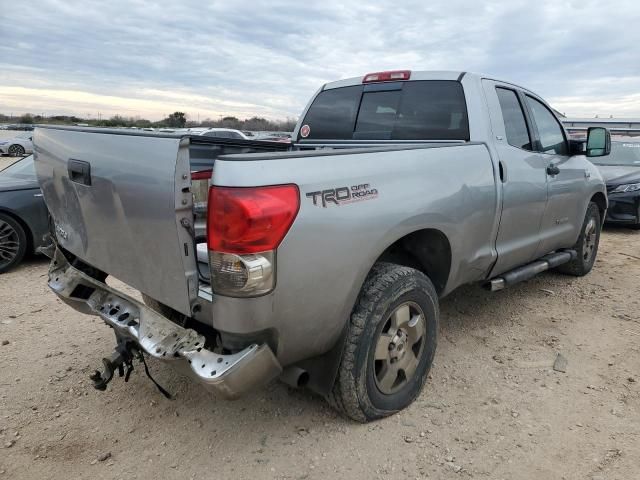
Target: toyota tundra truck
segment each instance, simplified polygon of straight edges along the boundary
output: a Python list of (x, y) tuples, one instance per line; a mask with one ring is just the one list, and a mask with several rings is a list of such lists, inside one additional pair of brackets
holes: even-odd
[[(550, 269), (576, 276), (586, 275), (594, 265), (607, 202), (604, 180), (589, 159), (610, 153), (610, 136), (606, 129), (591, 128), (586, 142), (570, 141), (550, 107), (537, 94), (516, 85), (472, 73), (400, 71), (380, 72), (325, 84), (317, 91), (301, 115), (290, 144), (197, 136), (51, 126), (37, 128), (34, 135), (36, 170), (52, 220), (48, 285), (65, 302), (79, 312), (99, 316), (115, 332), (115, 349), (91, 378), (103, 391), (116, 372), (128, 376), (134, 363), (150, 357), (169, 363), (223, 397), (234, 398), (277, 377), (294, 386), (308, 386), (349, 417), (364, 422), (384, 417), (407, 407), (422, 391), (436, 352), (440, 300), (461, 285), (476, 283), (494, 292)], [(133, 297), (105, 282), (110, 275), (143, 294)]]

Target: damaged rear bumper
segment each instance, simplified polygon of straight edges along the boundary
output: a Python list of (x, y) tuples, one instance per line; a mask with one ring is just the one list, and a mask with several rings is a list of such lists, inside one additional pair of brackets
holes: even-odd
[(280, 375), (282, 368), (268, 345), (253, 344), (239, 352), (227, 355), (219, 354), (205, 348), (205, 337), (192, 329), (184, 328), (166, 318), (139, 301), (130, 297), (91, 277), (70, 265), (63, 253), (56, 248), (49, 270), (49, 287), (66, 303), (81, 312), (100, 316), (110, 326), (114, 328), (118, 338), (133, 342), (146, 354), (169, 363), (185, 374), (201, 383), (207, 388), (226, 398), (232, 399)]

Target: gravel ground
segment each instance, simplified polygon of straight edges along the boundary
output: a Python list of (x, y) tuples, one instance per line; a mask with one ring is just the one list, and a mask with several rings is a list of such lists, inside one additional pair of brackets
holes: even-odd
[[(493, 295), (474, 287), (461, 288), (443, 301), (439, 347), (430, 379), (415, 405), (392, 417), (369, 425), (355, 424), (335, 414), (322, 400), (307, 392), (292, 390), (277, 381), (235, 402), (221, 401), (157, 361), (150, 364), (154, 377), (176, 397), (170, 401), (161, 396), (139, 367), (127, 385), (117, 377), (104, 394), (93, 389), (87, 377), (113, 349), (113, 334), (99, 319), (79, 314), (59, 301), (46, 285), (47, 262), (35, 257), (0, 279), (0, 479), (256, 478), (310, 479), (341, 478), (366, 479), (388, 478), (585, 479), (638, 479), (640, 465), (640, 232), (609, 228), (603, 234), (598, 262), (590, 275), (578, 279), (550, 273)], [(558, 352), (569, 361), (565, 373), (553, 370)]]

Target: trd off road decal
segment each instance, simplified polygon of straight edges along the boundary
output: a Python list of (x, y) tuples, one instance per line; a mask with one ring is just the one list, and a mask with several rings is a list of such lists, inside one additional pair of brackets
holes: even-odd
[(371, 187), (370, 184), (361, 184), (348, 187), (340, 187), (311, 192), (306, 193), (306, 197), (312, 199), (314, 205), (326, 208), (330, 205), (336, 205), (338, 206), (377, 198), (378, 194), (377, 189)]

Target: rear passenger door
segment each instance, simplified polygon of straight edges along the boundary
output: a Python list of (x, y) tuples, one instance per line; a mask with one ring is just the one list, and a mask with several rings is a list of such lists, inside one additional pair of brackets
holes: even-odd
[(502, 204), (500, 224), (496, 241), (497, 260), (491, 275), (496, 275), (533, 260), (538, 250), (540, 229), (547, 201), (547, 161), (540, 153), (535, 151), (533, 131), (527, 117), (521, 92), (513, 86), (489, 80), (482, 80), (489, 110), (494, 143), (500, 163), (500, 176), (499, 180), (502, 190)]
[(570, 247), (575, 244), (585, 215), (583, 203), (586, 190), (586, 172), (583, 156), (570, 157), (568, 142), (563, 128), (551, 110), (539, 99), (527, 93), (524, 97), (531, 121), (535, 138), (534, 146), (546, 163), (548, 187), (548, 200), (540, 230), (540, 243), (536, 256), (541, 256), (558, 249)]

